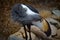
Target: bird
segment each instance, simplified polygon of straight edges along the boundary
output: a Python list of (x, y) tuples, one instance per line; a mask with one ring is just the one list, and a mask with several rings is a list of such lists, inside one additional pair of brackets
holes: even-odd
[(13, 20), (19, 22), (17, 23), (22, 23), (22, 25), (23, 25), (26, 37), (26, 40), (27, 40), (28, 36), (27, 37), (26, 27), (26, 25), (29, 30), (29, 34), (30, 38), (29, 40), (32, 40), (31, 35), (31, 30), (30, 32), (31, 26), (31, 25), (35, 25), (32, 23), (35, 21), (40, 21), (42, 17), (40, 16), (38, 10), (33, 7), (33, 6), (26, 4), (22, 4), (18, 3), (18, 4), (13, 5), (11, 9), (11, 17)]

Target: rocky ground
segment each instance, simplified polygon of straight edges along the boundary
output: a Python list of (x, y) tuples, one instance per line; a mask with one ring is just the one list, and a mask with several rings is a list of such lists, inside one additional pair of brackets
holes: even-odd
[[(10, 19), (9, 16), (7, 18), (6, 15), (2, 16), (3, 17), (5, 16), (6, 19), (2, 18), (3, 21), (2, 22), (3, 24), (1, 26), (0, 32), (2, 33), (0, 34), (0, 40), (7, 40), (8, 39), (8, 40), (25, 40), (25, 33), (24, 33), (24, 30), (21, 24), (18, 23), (13, 21), (13, 20)], [(32, 35), (32, 38), (33, 40), (39, 40), (40, 38), (39, 38), (36, 36), (36, 33), (38, 34), (39, 33), (41, 35), (41, 34), (44, 35), (41, 33), (41, 34), (39, 32), (40, 32), (39, 29), (34, 27), (34, 28), (32, 27), (32, 29), (33, 30), (31, 34)], [(47, 18), (47, 17), (52, 17), (54, 15), (50, 14), (51, 12), (47, 10), (44, 11), (44, 10), (41, 10), (41, 13), (40, 13), (42, 17)], [(57, 30), (57, 34), (59, 35), (53, 38), (53, 40), (60, 40), (60, 29), (59, 30)], [(4, 28), (3, 30), (2, 28)], [(45, 14), (45, 15), (42, 15)], [(49, 15), (49, 16), (46, 16)], [(48, 14), (48, 13), (50, 13)], [(35, 31), (37, 31), (35, 32)], [(27, 32), (27, 33), (29, 33)], [(42, 13), (43, 13), (43, 14)], [(47, 13), (47, 14), (46, 13)], [(45, 17), (44, 16), (45, 16)], [(55, 18), (55, 17), (54, 17)], [(7, 20), (8, 19), (8, 20)], [(42, 37), (43, 37), (43, 36)]]
[[(14, 21), (10, 18), (11, 17), (10, 14), (11, 14), (11, 8), (10, 7), (11, 7), (11, 4), (13, 5), (14, 4), (14, 2), (17, 3), (20, 2), (20, 1), (14, 1), (12, 2), (12, 1), (10, 1), (11, 3), (9, 4), (9, 2), (7, 2), (5, 3), (5, 2), (1, 1), (1, 3), (0, 3), (2, 6), (0, 7), (1, 9), (0, 9), (0, 40), (25, 40), (25, 33), (24, 33), (24, 30), (21, 23), (14, 22)], [(46, 7), (45, 5), (42, 5), (40, 4), (41, 6), (38, 6), (39, 4), (38, 5), (37, 4), (35, 6), (31, 2), (32, 6), (36, 7), (36, 9), (39, 11), (40, 14), (45, 20), (46, 18), (53, 18), (56, 19), (58, 22), (60, 22), (60, 16), (56, 16), (56, 15), (51, 14), (52, 12), (50, 11), (55, 8), (50, 8), (50, 5), (48, 5), (49, 7)], [(43, 32), (40, 31), (40, 29), (36, 27), (32, 27), (31, 31), (32, 30), (31, 36), (32, 35), (32, 38), (33, 40), (40, 40), (40, 37), (46, 38), (46, 36), (45, 35), (43, 35)], [(52, 38), (53, 40), (60, 40), (60, 29), (59, 28), (60, 28), (60, 26), (58, 26), (57, 34), (58, 34), (56, 37)], [(25, 1), (24, 2), (23, 1), (21, 1), (21, 4), (22, 2), (24, 3), (25, 2), (26, 3)], [(30, 3), (28, 2), (28, 4)], [(2, 5), (3, 3), (4, 5)], [(30, 36), (28, 35), (28, 37)], [(49, 38), (47, 38), (48, 40)], [(5, 4), (7, 4), (5, 5)], [(60, 14), (59, 14), (60, 15)], [(27, 33), (28, 33), (28, 32)], [(42, 36), (43, 35), (43, 36)], [(29, 38), (28, 38), (29, 39)]]

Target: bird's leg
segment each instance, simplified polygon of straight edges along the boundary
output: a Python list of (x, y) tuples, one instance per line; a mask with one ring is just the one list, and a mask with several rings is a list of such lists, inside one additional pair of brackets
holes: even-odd
[(27, 34), (25, 24), (24, 26), (23, 24), (25, 33), (26, 39), (27, 40), (28, 40), (28, 38)]
[(31, 30), (31, 25), (27, 25), (27, 26), (29, 30), (28, 33), (29, 31), (29, 38), (30, 36), (29, 40), (32, 40), (31, 36), (31, 32), (30, 28)]

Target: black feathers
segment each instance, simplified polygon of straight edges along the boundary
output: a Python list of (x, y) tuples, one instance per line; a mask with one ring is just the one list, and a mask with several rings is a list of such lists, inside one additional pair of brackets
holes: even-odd
[(29, 5), (24, 4), (29, 8), (29, 9), (36, 13), (39, 13), (35, 8)]

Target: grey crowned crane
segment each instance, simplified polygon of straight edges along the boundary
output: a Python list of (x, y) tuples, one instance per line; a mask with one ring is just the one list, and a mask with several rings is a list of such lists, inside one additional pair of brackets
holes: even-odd
[(33, 7), (29, 5), (23, 4), (15, 4), (12, 8), (11, 12), (12, 12), (11, 16), (13, 20), (19, 22), (20, 24), (21, 22), (23, 26), (25, 31), (26, 39), (27, 40), (28, 36), (27, 37), (26, 27), (26, 25), (29, 30), (29, 34), (30, 38), (29, 40), (32, 40), (31, 35), (31, 30), (30, 32), (31, 26), (32, 24), (33, 26), (33, 22), (36, 21), (41, 20), (41, 17), (39, 16), (39, 12)]

